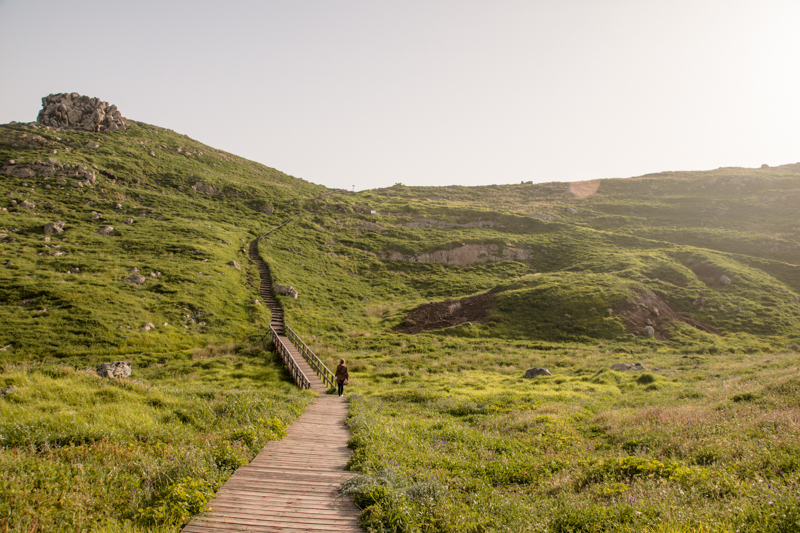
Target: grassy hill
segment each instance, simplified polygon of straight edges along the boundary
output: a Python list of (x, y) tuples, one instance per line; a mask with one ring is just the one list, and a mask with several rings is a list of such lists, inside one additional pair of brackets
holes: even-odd
[[(574, 184), (554, 183), (475, 187), (394, 187), (357, 193), (327, 189), (201, 144), (169, 130), (135, 122), (129, 130), (106, 133), (59, 131), (16, 124), (0, 128), (0, 386), (16, 389), (0, 398), (0, 524), (12, 530), (177, 531), (229, 475), (300, 413), (311, 397), (291, 388), (264, 338), (270, 311), (258, 303), (258, 272), (246, 256), (249, 242), (292, 216), (290, 223), (261, 242), (261, 251), (276, 281), (299, 289), (300, 298), (279, 297), (289, 322), (330, 365), (343, 356), (351, 365), (352, 468), (359, 473), (347, 489), (365, 509), (363, 523), (376, 531), (796, 531), (799, 457), (797, 363), (800, 340), (800, 226), (794, 213), (800, 194), (800, 166), (668, 173)], [(135, 381), (103, 381), (83, 369), (120, 358), (132, 362)], [(521, 379), (531, 366), (548, 367), (552, 377)], [(610, 370), (618, 362), (644, 364), (644, 373)], [(45, 235), (47, 223), (64, 222), (63, 233)], [(124, 281), (141, 274), (141, 285)]]

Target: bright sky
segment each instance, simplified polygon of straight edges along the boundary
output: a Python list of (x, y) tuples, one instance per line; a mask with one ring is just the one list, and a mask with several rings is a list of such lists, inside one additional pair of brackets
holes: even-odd
[(125, 117), (175, 130), (210, 145), (326, 186), (360, 190), (394, 185), (468, 185), (580, 180), (632, 176), (667, 170), (700, 170), (728, 166), (780, 165), (800, 160), (800, 1), (740, 0), (394, 0), (135, 0), (0, 0), (0, 123), (36, 120), (43, 95), (73, 91), (116, 104)]

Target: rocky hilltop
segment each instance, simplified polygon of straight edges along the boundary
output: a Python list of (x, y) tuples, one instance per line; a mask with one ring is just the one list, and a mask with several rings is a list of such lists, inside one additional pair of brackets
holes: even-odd
[(128, 126), (128, 122), (121, 114), (115, 105), (111, 105), (95, 97), (84, 96), (77, 93), (57, 93), (42, 98), (43, 107), (37, 118), (37, 123), (57, 129), (65, 129), (89, 131), (108, 131), (125, 130)]

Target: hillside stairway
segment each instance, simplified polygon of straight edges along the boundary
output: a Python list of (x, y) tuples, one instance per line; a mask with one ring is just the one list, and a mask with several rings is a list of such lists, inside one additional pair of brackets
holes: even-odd
[(281, 440), (269, 442), (249, 465), (241, 466), (217, 493), (215, 498), (209, 505), (210, 511), (193, 519), (182, 531), (186, 533), (269, 532), (363, 532), (358, 525), (359, 508), (349, 499), (339, 494), (337, 489), (351, 474), (344, 470), (351, 456), (347, 443), (351, 433), (343, 421), (347, 414), (347, 405), (338, 396), (326, 394), (329, 386), (333, 386), (333, 375), (283, 320), (283, 312), (273, 294), (269, 267), (258, 257), (258, 244), (267, 232), (250, 244), (250, 257), (257, 264), (261, 278), (260, 295), (272, 312), (270, 334), (278, 352), (297, 385), (320, 393), (297, 421), (287, 428), (287, 436)]

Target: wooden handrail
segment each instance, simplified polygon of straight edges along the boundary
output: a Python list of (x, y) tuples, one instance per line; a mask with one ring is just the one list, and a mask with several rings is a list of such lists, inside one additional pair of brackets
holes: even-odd
[(302, 389), (311, 389), (311, 383), (299, 367), (291, 354), (273, 327), (270, 325), (269, 327), (272, 340), (279, 355), (282, 359), (296, 385)]
[(328, 387), (335, 388), (336, 386), (335, 376), (311, 349), (299, 337), (288, 324), (285, 324), (286, 335), (295, 347), (302, 355), (316, 373)]

